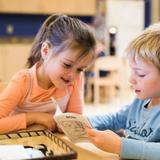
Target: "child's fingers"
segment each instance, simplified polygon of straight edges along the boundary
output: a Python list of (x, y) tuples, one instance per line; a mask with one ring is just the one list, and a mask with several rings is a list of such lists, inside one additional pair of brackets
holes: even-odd
[(63, 133), (63, 130), (58, 126), (57, 125), (57, 129), (59, 133)]
[(89, 137), (90, 142), (96, 145), (96, 137)]
[(95, 137), (96, 135), (96, 130), (86, 127), (85, 130), (86, 134), (91, 137)]
[(98, 147), (99, 145), (99, 139), (101, 135), (100, 133), (102, 132), (94, 129), (88, 128), (87, 128), (85, 129), (88, 137), (91, 143), (92, 143), (96, 146)]

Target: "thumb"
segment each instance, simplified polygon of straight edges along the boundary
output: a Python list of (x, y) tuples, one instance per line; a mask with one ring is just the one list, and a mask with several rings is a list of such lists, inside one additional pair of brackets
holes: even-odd
[(97, 130), (90, 128), (86, 127), (85, 130), (87, 135), (93, 137), (95, 137), (97, 132), (99, 132)]

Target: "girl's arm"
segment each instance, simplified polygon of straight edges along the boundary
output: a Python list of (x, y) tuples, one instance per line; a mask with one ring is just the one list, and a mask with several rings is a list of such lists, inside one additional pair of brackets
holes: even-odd
[(74, 83), (73, 87), (69, 101), (68, 105), (67, 110), (66, 112), (70, 112), (77, 113), (81, 114), (82, 112), (82, 108), (84, 100), (84, 96), (83, 98), (84, 92), (84, 77), (83, 72), (76, 80)]
[(18, 72), (12, 79), (5, 90), (0, 94), (0, 133), (5, 133), (18, 130), (25, 129), (29, 126), (33, 124), (33, 125), (37, 124), (42, 125), (46, 128), (50, 129), (51, 130), (55, 130), (56, 125), (52, 115), (47, 113), (20, 113), (16, 115), (10, 115), (17, 105), (23, 103), (26, 96), (28, 92), (30, 84), (30, 78), (27, 70), (23, 70), (23, 71)]
[(21, 129), (25, 129), (26, 127), (26, 121), (25, 114), (18, 114), (20, 115), (10, 116), (11, 117), (7, 116), (3, 118), (0, 118), (0, 134), (7, 133), (13, 131), (19, 130)]
[(27, 82), (27, 77), (25, 76), (21, 76), (20, 72), (19, 74), (18, 72), (12, 79), (6, 88), (0, 95), (0, 133), (4, 133), (12, 131), (26, 128), (26, 116), (24, 113), (12, 116), (8, 114), (10, 114), (13, 111), (17, 104), (18, 104), (22, 101), (23, 101), (25, 94), (27, 91), (26, 85), (21, 83), (22, 82), (28, 83)]
[(53, 115), (51, 114), (39, 112), (29, 112), (31, 113), (26, 113), (26, 118), (27, 126), (33, 125), (37, 124), (43, 126), (48, 129), (54, 131), (56, 128), (56, 123), (54, 119), (53, 120)]

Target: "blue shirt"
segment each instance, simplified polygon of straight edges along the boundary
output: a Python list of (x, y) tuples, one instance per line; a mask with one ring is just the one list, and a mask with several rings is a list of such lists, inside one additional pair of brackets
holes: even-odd
[(125, 137), (122, 138), (122, 145), (121, 150), (120, 157), (126, 159), (133, 159), (154, 160), (160, 160), (160, 142), (160, 129), (160, 105), (154, 106), (153, 108), (149, 109), (148, 110), (145, 106), (149, 103), (150, 100), (143, 100), (135, 99), (132, 104), (128, 105), (124, 107), (119, 111), (115, 113), (100, 116), (96, 116), (88, 117), (89, 120), (94, 128), (96, 128), (99, 130), (104, 130), (109, 129), (116, 132), (117, 131), (121, 129), (124, 129)]

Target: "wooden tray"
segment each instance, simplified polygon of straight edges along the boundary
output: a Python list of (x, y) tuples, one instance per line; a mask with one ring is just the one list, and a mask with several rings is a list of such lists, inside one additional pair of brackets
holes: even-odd
[(42, 153), (45, 153), (45, 157), (36, 158), (32, 158), (29, 160), (66, 160), (75, 159), (77, 158), (77, 154), (73, 149), (51, 132), (47, 130), (39, 130), (37, 131), (27, 131), (15, 133), (5, 134), (0, 134), (0, 145), (4, 145), (19, 144), (23, 145), (25, 148), (39, 146), (45, 146), (46, 150), (47, 151)]

